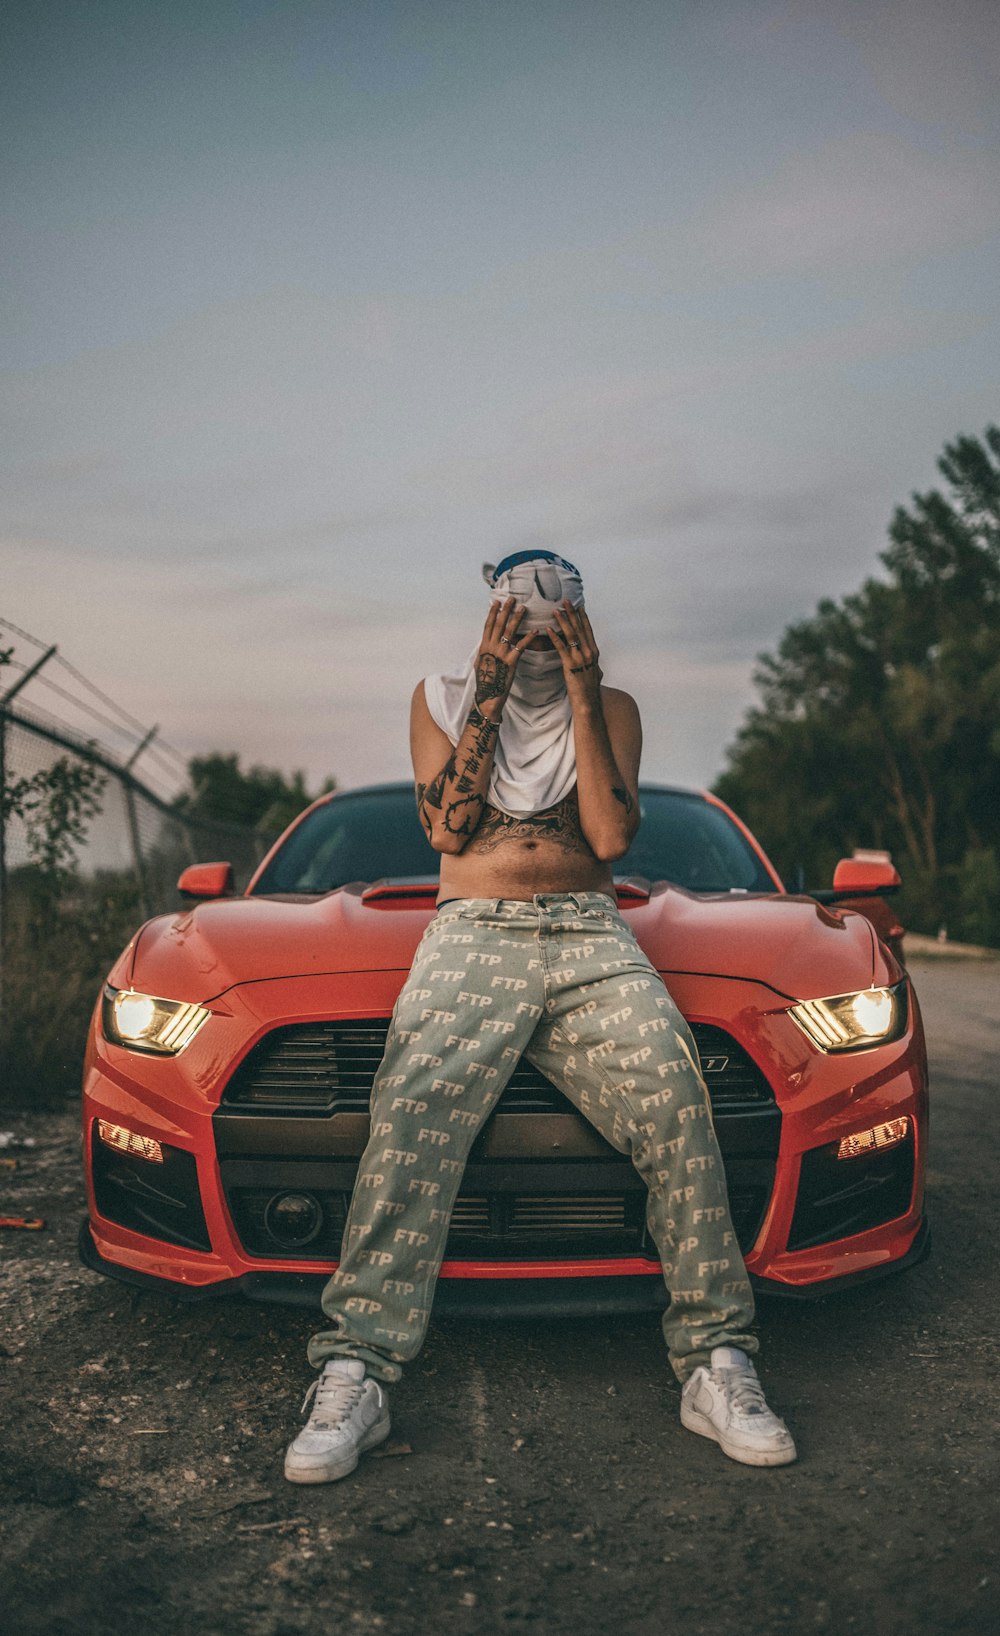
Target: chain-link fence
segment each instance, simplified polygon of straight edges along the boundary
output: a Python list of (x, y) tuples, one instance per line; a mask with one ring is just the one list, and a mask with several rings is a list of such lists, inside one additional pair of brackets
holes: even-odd
[(78, 1087), (88, 1018), (108, 968), (137, 925), (151, 915), (182, 907), (175, 883), (189, 863), (227, 859), (233, 864), (237, 890), (242, 890), (267, 847), (266, 839), (254, 831), (179, 813), (94, 742), (45, 724), (29, 711), (0, 706), (0, 963), (0, 1101), (46, 1104)]

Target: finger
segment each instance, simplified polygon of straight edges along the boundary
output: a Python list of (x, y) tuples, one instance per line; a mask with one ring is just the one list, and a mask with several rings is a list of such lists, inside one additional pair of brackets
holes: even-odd
[(530, 631), (526, 632), (522, 630), (522, 622), (527, 611), (526, 605), (519, 605), (513, 612), (509, 620), (505, 634), (505, 640), (511, 650), (518, 646), (525, 645), (523, 640), (525, 636), (529, 642), (534, 633)]
[(582, 630), (574, 609), (564, 605), (556, 609), (563, 634), (569, 646), (575, 651), (585, 654), (585, 647)]
[(579, 611), (579, 616), (582, 628), (586, 637), (593, 647), (596, 653), (597, 649), (597, 645), (591, 623), (585, 609), (581, 608)]
[(517, 643), (519, 628), (527, 609), (522, 605), (512, 609), (507, 617), (504, 628), (498, 639), (501, 646), (508, 650), (512, 649)]
[(510, 595), (499, 607), (499, 611), (495, 633), (496, 637), (501, 638), (507, 633), (506, 629), (510, 616), (516, 605), (516, 598)]
[(484, 641), (488, 641), (492, 638), (498, 615), (500, 604), (491, 601), (484, 626)]

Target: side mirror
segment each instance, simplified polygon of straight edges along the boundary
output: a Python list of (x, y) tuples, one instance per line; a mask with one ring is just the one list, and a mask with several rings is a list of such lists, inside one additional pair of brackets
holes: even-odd
[(184, 896), (194, 898), (219, 898), (234, 894), (234, 882), (232, 865), (228, 862), (214, 862), (189, 866), (181, 874), (177, 883), (177, 890)]
[(867, 859), (851, 858), (839, 860), (833, 876), (833, 889), (835, 893), (876, 893), (897, 888), (901, 885), (900, 875), (891, 863)]

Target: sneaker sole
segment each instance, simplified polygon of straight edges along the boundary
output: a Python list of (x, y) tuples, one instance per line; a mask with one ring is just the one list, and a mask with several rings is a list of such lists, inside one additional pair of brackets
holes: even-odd
[(729, 1442), (708, 1419), (697, 1411), (689, 1408), (682, 1401), (680, 1415), (682, 1426), (686, 1429), (716, 1442), (725, 1454), (735, 1462), (764, 1467), (785, 1465), (796, 1461), (797, 1453), (794, 1445), (789, 1448), (773, 1450), (748, 1448), (744, 1445)]
[(375, 1423), (353, 1449), (336, 1460), (332, 1459), (323, 1464), (315, 1463), (297, 1465), (295, 1460), (308, 1458), (293, 1456), (290, 1449), (285, 1457), (284, 1476), (288, 1481), (303, 1484), (318, 1484), (338, 1480), (348, 1475), (356, 1469), (360, 1455), (379, 1445), (388, 1438), (391, 1428), (391, 1421), (388, 1415)]

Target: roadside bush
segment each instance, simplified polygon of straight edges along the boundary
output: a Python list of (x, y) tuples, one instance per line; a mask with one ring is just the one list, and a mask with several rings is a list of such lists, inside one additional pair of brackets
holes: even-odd
[(990, 946), (1000, 946), (1000, 857), (993, 848), (979, 847), (966, 851), (958, 875), (958, 894), (961, 935), (959, 940)]
[(90, 1016), (108, 969), (142, 918), (136, 887), (130, 877), (108, 874), (63, 885), (57, 894), (44, 871), (29, 865), (9, 876), (6, 915), (6, 945), (3, 978), (3, 1026), (0, 1041), (0, 1106), (50, 1109), (79, 1093), (85, 1042)]

